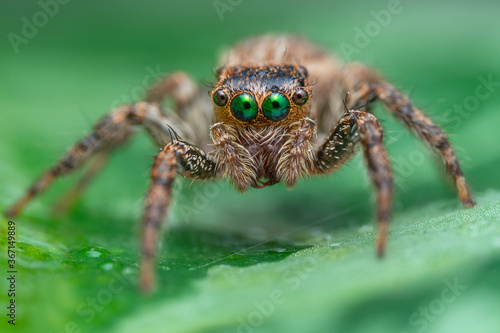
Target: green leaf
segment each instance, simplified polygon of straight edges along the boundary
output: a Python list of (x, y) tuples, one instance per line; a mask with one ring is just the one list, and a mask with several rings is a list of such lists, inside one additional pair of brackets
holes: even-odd
[[(151, 160), (157, 150), (143, 134), (137, 133), (126, 147), (118, 150), (73, 209), (55, 218), (51, 206), (76, 182), (81, 172), (56, 182), (46, 193), (35, 199), (15, 221), (16, 227), (16, 326), (9, 325), (5, 314), (11, 298), (7, 295), (8, 218), (0, 217), (0, 295), (2, 332), (208, 332), (437, 332), (498, 332), (500, 305), (500, 148), (499, 80), (498, 3), (451, 2), (445, 6), (423, 1), (401, 1), (402, 10), (362, 47), (356, 44), (357, 33), (366, 29), (392, 3), (223, 1), (233, 6), (220, 16), (213, 2), (166, 2), (147, 0), (139, 4), (113, 0), (102, 2), (70, 2), (59, 6), (58, 13), (15, 53), (7, 37), (0, 49), (0, 111), (0, 210), (4, 210), (74, 142), (90, 130), (94, 122), (116, 105), (138, 100), (155, 75), (183, 70), (198, 79), (213, 80), (212, 67), (221, 48), (245, 36), (274, 31), (301, 33), (342, 55), (342, 42), (358, 48), (351, 58), (377, 68), (439, 124), (447, 130), (479, 206), (469, 210), (461, 206), (453, 187), (447, 185), (441, 161), (433, 162), (433, 154), (379, 106), (373, 111), (383, 122), (386, 141), (396, 179), (394, 208), (386, 257), (381, 260), (375, 257), (373, 240), (375, 233), (373, 193), (361, 155), (332, 176), (304, 180), (292, 192), (279, 185), (239, 195), (225, 183), (199, 184), (177, 180), (173, 204), (157, 261), (158, 290), (149, 298), (138, 293), (137, 285), (140, 218)], [(30, 21), (41, 8), (39, 3), (13, 3), (0, 12), (1, 32), (22, 34), (24, 16)], [(486, 99), (475, 96), (486, 78), (494, 81)]]

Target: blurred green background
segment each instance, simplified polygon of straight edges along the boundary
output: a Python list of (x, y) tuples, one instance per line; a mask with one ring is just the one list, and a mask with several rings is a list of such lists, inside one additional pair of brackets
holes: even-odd
[[(53, 217), (50, 206), (78, 179), (72, 176), (60, 181), (15, 219), (17, 230), (17, 316), (15, 328), (7, 324), (6, 237), (7, 219), (2, 217), (0, 330), (11, 332), (473, 332), (499, 332), (500, 294), (500, 147), (500, 85), (499, 3), (495, 1), (402, 1), (388, 17), (380, 13), (393, 8), (392, 1), (193, 1), (72, 1), (47, 8), (53, 15), (43, 15), (43, 7), (38, 1), (2, 1), (0, 13), (0, 207), (2, 211), (25, 191), (32, 181), (113, 106), (139, 99), (151, 76), (183, 69), (201, 81), (211, 81), (218, 54), (224, 47), (244, 37), (274, 31), (300, 33), (351, 60), (361, 61), (379, 69), (449, 132), (479, 205), (473, 209), (463, 209), (439, 162), (408, 131), (378, 107), (376, 111), (386, 129), (386, 141), (397, 179), (393, 218), (387, 258), (377, 261), (373, 249), (373, 193), (360, 155), (335, 175), (304, 181), (290, 192), (280, 185), (240, 195), (226, 185), (194, 184), (179, 179), (157, 267), (159, 290), (147, 299), (136, 292), (139, 222), (152, 157), (157, 150), (142, 132), (131, 143), (116, 153), (72, 211), (60, 217)], [(40, 25), (35, 31), (23, 31), (26, 21)]]

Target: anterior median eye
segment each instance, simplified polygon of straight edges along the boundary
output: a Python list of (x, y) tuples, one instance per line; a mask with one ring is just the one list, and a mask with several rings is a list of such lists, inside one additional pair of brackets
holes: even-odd
[(278, 121), (284, 119), (288, 115), (290, 108), (290, 104), (288, 100), (285, 96), (280, 93), (273, 93), (267, 97), (264, 101), (262, 106), (263, 108), (263, 112), (265, 117), (272, 121)]
[(258, 111), (257, 105), (255, 100), (253, 96), (247, 93), (241, 93), (233, 98), (231, 105), (231, 110), (234, 116), (238, 119), (244, 121), (250, 121), (256, 118)]

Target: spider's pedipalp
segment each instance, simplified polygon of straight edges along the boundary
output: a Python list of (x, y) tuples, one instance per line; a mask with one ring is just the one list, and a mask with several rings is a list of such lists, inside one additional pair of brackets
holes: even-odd
[(277, 176), (280, 181), (285, 183), (289, 189), (295, 186), (298, 180), (306, 175), (308, 175), (313, 166), (315, 158), (312, 142), (316, 136), (316, 124), (311, 118), (305, 118), (304, 119), (296, 123), (291, 132), (287, 137), (287, 141), (283, 145), (278, 153), (280, 157), (277, 166)]
[(241, 192), (245, 191), (256, 183), (257, 177), (256, 163), (250, 152), (237, 141), (237, 133), (231, 126), (220, 123), (215, 123), (210, 130), (212, 140), (215, 146), (214, 160), (218, 162), (217, 167), (217, 171), (222, 178), (226, 178)]

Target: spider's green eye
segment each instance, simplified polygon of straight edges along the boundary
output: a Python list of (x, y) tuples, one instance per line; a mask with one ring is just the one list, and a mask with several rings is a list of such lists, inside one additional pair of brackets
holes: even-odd
[(279, 93), (273, 93), (267, 97), (264, 101), (262, 106), (263, 108), (263, 112), (265, 117), (272, 121), (278, 121), (284, 119), (288, 115), (290, 108), (290, 104), (287, 98), (283, 94)]
[(223, 90), (217, 90), (213, 95), (213, 100), (215, 104), (219, 106), (223, 106), (227, 104), (228, 98), (226, 94)]
[(257, 105), (255, 100), (253, 96), (247, 93), (242, 93), (233, 98), (231, 105), (231, 110), (234, 116), (238, 119), (244, 121), (250, 121), (256, 118), (258, 111)]

